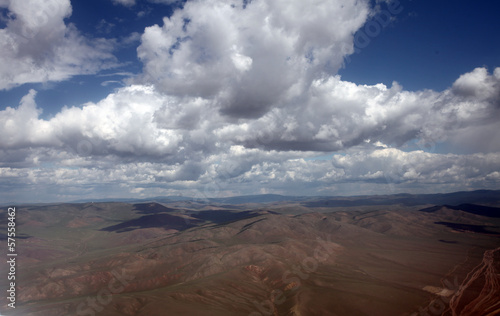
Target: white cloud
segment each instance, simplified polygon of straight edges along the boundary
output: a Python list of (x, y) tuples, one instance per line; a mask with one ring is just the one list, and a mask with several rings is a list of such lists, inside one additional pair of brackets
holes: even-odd
[(131, 34), (126, 37), (122, 39), (122, 43), (125, 45), (130, 45), (135, 44), (139, 42), (141, 37), (141, 34), (137, 32), (132, 32)]
[(114, 2), (112, 3), (123, 5), (129, 7), (135, 6), (136, 2), (135, 0), (111, 0)]
[[(37, 108), (34, 99), (36, 92), (32, 91), (24, 97), (17, 109), (9, 108), (0, 112), (1, 131), (0, 147), (7, 150), (31, 147), (68, 148), (88, 154), (100, 156), (113, 155), (120, 157), (130, 156), (145, 159), (169, 159), (179, 162), (190, 160), (194, 152), (206, 155), (223, 153), (235, 145), (266, 150), (287, 151), (338, 151), (365, 144), (374, 148), (403, 145), (418, 139), (429, 142), (448, 141), (452, 144), (460, 134), (460, 146), (486, 152), (499, 152), (500, 148), (498, 141), (482, 142), (476, 140), (495, 130), (499, 109), (486, 92), (476, 99), (469, 96), (456, 95), (453, 88), (440, 93), (432, 91), (409, 92), (402, 90), (396, 83), (390, 88), (383, 85), (365, 86), (342, 81), (337, 76), (328, 79), (315, 81), (301, 103), (292, 103), (285, 107), (275, 107), (259, 118), (235, 120), (219, 112), (220, 104), (213, 98), (170, 96), (157, 91), (153, 86), (134, 85), (120, 89), (96, 104), (89, 103), (79, 107), (65, 108), (49, 120), (40, 119), (41, 110)], [(487, 81), (495, 76), (488, 75)], [(497, 92), (492, 90), (490, 96)]]
[[(133, 84), (116, 90), (101, 101), (63, 109), (50, 119), (43, 119), (35, 101), (36, 91), (30, 91), (16, 107), (0, 111), (0, 186), (6, 190), (5, 196), (47, 194), (46, 199), (77, 199), (76, 194), (117, 196), (125, 191), (141, 195), (175, 194), (196, 191), (219, 195), (271, 192), (293, 194), (339, 194), (396, 191), (445, 191), (498, 186), (500, 135), (497, 127), (500, 114), (500, 67), (489, 74), (486, 68), (478, 68), (461, 76), (445, 91), (406, 91), (397, 84), (358, 85), (344, 81), (336, 73), (346, 55), (352, 52), (352, 37), (371, 13), (366, 1), (329, 1), (303, 2), (253, 0), (245, 7), (216, 0), (188, 2), (161, 25), (148, 26), (142, 35), (138, 55), (144, 64), (143, 74)], [(72, 12), (68, 1), (51, 0), (62, 7), (54, 13), (54, 20), (27, 22), (25, 17), (14, 20), (0, 34), (0, 39), (14, 38), (23, 25), (36, 24), (40, 31), (30, 39), (39, 48), (18, 56), (12, 52), (20, 45), (14, 42), (3, 58), (8, 63), (0, 65), (0, 71), (7, 75), (16, 67), (22, 71), (4, 79), (4, 88), (32, 81), (60, 80), (75, 73), (93, 72), (106, 56), (106, 41), (97, 49), (62, 20)], [(407, 150), (416, 146), (433, 152), (440, 148), (452, 153), (446, 154)], [(39, 61), (29, 74), (25, 69), (37, 57)], [(8, 186), (15, 181), (15, 189), (25, 188), (16, 193)], [(43, 31), (48, 22), (55, 33)], [(319, 155), (330, 155), (326, 158), (315, 159)], [(132, 33), (131, 42), (139, 36)]]
[(39, 120), (38, 117), (41, 113), (41, 110), (37, 108), (34, 98), (37, 93), (32, 89), (27, 95), (23, 97), (19, 106), (16, 110), (7, 106), (6, 110), (0, 112), (0, 133), (2, 136), (0, 139), (0, 148), (5, 149), (10, 149), (25, 148), (35, 144), (38, 146), (51, 146), (57, 143), (51, 136), (51, 127), (48, 122)]
[(53, 126), (54, 136), (68, 146), (72, 146), (87, 141), (91, 147), (88, 154), (101, 155), (115, 154), (119, 156), (123, 155), (140, 156), (153, 156), (172, 155), (178, 152), (183, 135), (172, 129), (160, 129), (153, 121), (154, 114), (163, 103), (167, 102), (167, 98), (157, 94), (150, 87), (142, 86), (131, 86), (122, 89), (120, 93), (111, 94), (97, 104), (87, 104), (81, 108), (66, 108), (49, 121), (49, 125)]
[[(381, 84), (370, 86), (357, 85), (343, 81), (335, 75), (346, 55), (353, 52), (353, 35), (371, 14), (366, 1), (318, 1), (314, 3), (256, 0), (246, 5), (212, 0), (189, 2), (169, 18), (165, 18), (163, 26), (155, 25), (145, 29), (137, 54), (144, 64), (143, 75), (135, 79), (139, 82), (154, 84), (159, 92), (178, 97), (201, 97), (211, 109), (231, 118), (240, 119), (239, 124), (229, 124), (215, 131), (222, 139), (247, 146), (283, 150), (311, 150), (328, 151), (341, 150), (361, 143), (368, 138), (398, 146), (416, 138), (422, 138), (427, 142), (453, 141), (454, 135), (467, 132), (472, 143), (477, 144), (474, 140), (493, 128), (491, 118), (498, 114), (499, 90), (497, 71), (492, 76), (482, 67), (459, 78), (452, 88), (441, 93), (429, 90), (416, 92), (405, 91), (395, 82), (391, 88)], [(498, 151), (497, 142), (485, 147), (481, 151)]]
[(369, 9), (366, 1), (330, 1), (300, 2), (255, 0), (246, 5), (213, 0), (211, 1), (188, 1), (182, 10), (178, 10), (169, 18), (165, 18), (163, 27), (156, 25), (146, 28), (137, 54), (144, 64), (142, 82), (154, 83), (159, 90), (172, 95), (216, 98), (222, 112), (233, 117), (259, 117), (274, 106), (282, 106), (307, 90), (313, 79), (338, 70), (346, 53), (352, 53), (353, 34), (366, 20)]
[[(457, 149), (474, 148), (475, 151), (491, 152), (500, 151), (500, 145), (496, 138), (487, 136), (498, 134), (497, 124), (500, 112), (496, 95), (500, 88), (487, 88), (477, 97), (465, 96), (456, 91), (456, 86), (441, 93), (429, 90), (413, 92), (405, 91), (396, 83), (390, 88), (382, 84), (368, 86), (342, 81), (338, 75), (327, 79), (315, 80), (308, 91), (299, 102), (291, 102), (285, 107), (275, 107), (258, 119), (250, 120), (244, 125), (229, 125), (219, 131), (219, 137), (252, 147), (286, 150), (307, 150), (330, 151), (342, 150), (363, 143), (366, 139), (396, 146), (400, 146), (414, 139), (420, 139), (424, 142), (435, 143), (448, 141)], [(498, 86), (499, 80), (493, 75), (488, 75), (486, 69), (479, 68), (470, 73), (483, 72), (487, 74), (479, 83), (485, 81), (491, 84), (487, 87)], [(490, 139), (490, 141), (477, 141), (482, 138)]]
[[(180, 194), (207, 197), (258, 193), (264, 188), (266, 192), (304, 195), (370, 193), (386, 194), (405, 192), (433, 192), (442, 192), (495, 187), (499, 181), (498, 171), (500, 158), (500, 153), (463, 155), (426, 153), (422, 151), (406, 152), (392, 148), (351, 152), (333, 155), (329, 160), (307, 160), (293, 157), (298, 153), (268, 152), (240, 147), (232, 147), (228, 151), (197, 162), (189, 161), (182, 164), (167, 164), (159, 162), (126, 162), (111, 159), (106, 163), (89, 163), (77, 162), (78, 168), (68, 163), (51, 167), (21, 168), (0, 167), (0, 187), (6, 188), (4, 194), (24, 194), (32, 190), (45, 194), (44, 201), (59, 199), (59, 194), (64, 195), (66, 200), (94, 197), (121, 196), (124, 186), (132, 193), (149, 196), (157, 194)], [(57, 192), (50, 192), (48, 188), (56, 188)]]
[(66, 25), (64, 19), (68, 18), (72, 12), (70, 0), (9, 0), (8, 9), (13, 16), (8, 19), (6, 28), (0, 29), (0, 44), (2, 51), (0, 58), (0, 89), (8, 89), (26, 83), (33, 83), (64, 80), (79, 74), (91, 74), (113, 66), (115, 61), (111, 53), (112, 47), (111, 42), (100, 39), (88, 39), (79, 34), (78, 30), (72, 25)]
[(493, 76), (489, 75), (486, 68), (477, 68), (473, 71), (462, 75), (454, 82), (453, 87), (454, 92), (457, 94), (483, 99), (487, 99), (496, 98), (496, 102), (500, 101), (500, 68), (495, 69)]

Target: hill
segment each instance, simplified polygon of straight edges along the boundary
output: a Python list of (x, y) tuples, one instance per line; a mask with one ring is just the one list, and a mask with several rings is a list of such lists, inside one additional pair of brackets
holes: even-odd
[[(358, 315), (412, 315), (426, 310), (430, 315), (437, 302), (443, 307), (441, 315), (484, 315), (498, 310), (492, 298), (498, 293), (500, 230), (499, 204), (493, 192), (476, 192), (425, 196), (397, 195), (389, 196), (286, 199), (280, 196), (268, 196), (264, 203), (257, 203), (258, 196), (210, 201), (178, 200), (166, 202), (104, 202), (17, 206), (17, 230), (24, 235), (16, 239), (18, 255), (16, 282), (17, 305), (15, 311), (3, 305), (0, 313), (14, 316), (103, 315)], [(8, 266), (0, 265), (0, 273), (7, 275)], [(457, 291), (461, 284), (466, 292)], [(2, 213), (2, 226), (6, 216)], [(479, 203), (482, 196), (486, 203)]]

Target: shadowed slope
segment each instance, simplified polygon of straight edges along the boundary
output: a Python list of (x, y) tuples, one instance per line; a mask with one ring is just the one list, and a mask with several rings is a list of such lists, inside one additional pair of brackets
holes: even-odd
[(444, 208), (452, 209), (453, 210), (457, 210), (472, 214), (489, 217), (496, 218), (500, 218), (500, 208), (480, 205), (470, 204), (461, 204), (457, 206), (445, 205), (439, 206), (435, 206), (419, 210), (422, 212), (432, 213), (440, 210)]
[[(155, 228), (153, 227), (164, 228), (165, 230), (172, 229), (181, 231), (196, 226), (196, 223), (194, 223), (178, 216), (167, 214), (156, 214), (152, 215), (146, 215), (141, 217), (103, 228), (100, 230), (105, 231), (112, 232), (112, 231), (120, 233), (137, 229), (148, 228)], [(195, 221), (198, 223), (201, 221)]]

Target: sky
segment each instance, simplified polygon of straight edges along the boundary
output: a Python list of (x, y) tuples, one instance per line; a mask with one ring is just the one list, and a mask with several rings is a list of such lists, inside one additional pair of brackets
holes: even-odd
[(482, 189), (500, 189), (500, 53), (498, 4), (492, 1), (332, 0), (291, 1), (285, 0), (0, 0), (0, 203), (64, 202), (84, 199), (131, 198), (177, 195), (199, 198), (259, 194), (308, 195), (351, 195), (447, 192)]

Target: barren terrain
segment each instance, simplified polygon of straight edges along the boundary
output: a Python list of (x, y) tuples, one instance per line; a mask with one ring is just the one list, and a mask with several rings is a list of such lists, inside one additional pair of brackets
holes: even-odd
[[(267, 197), (266, 203), (258, 203), (258, 196), (229, 200), (164, 200), (123, 203), (108, 202), (17, 206), (17, 241), (18, 263), (16, 280), (17, 294), (16, 310), (9, 309), (5, 299), (0, 310), (3, 315), (35, 316), (84, 315), (355, 315), (495, 315), (499, 313), (500, 207), (498, 190), (465, 194), (447, 195), (340, 198), (310, 198), (292, 199)], [(1, 265), (1, 275), (7, 275), (7, 265)], [(2, 225), (6, 226), (6, 215), (2, 213)], [(6, 252), (4, 238), (1, 251)]]

